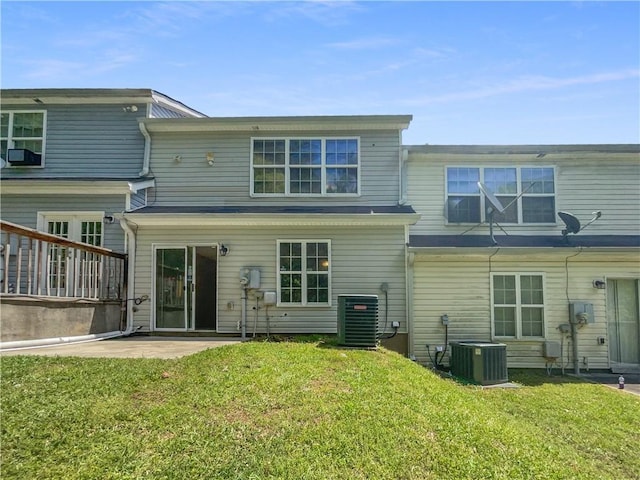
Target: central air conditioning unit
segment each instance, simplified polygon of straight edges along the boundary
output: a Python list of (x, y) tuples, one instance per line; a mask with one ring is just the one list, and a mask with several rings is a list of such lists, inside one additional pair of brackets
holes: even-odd
[(506, 345), (497, 343), (481, 342), (468, 341), (470, 342), (451, 342), (451, 353), (450, 360), (451, 374), (456, 377), (481, 385), (492, 385), (508, 382), (507, 362)]
[(378, 332), (378, 299), (377, 295), (348, 295), (338, 295), (338, 344), (342, 346), (375, 348), (377, 346)]

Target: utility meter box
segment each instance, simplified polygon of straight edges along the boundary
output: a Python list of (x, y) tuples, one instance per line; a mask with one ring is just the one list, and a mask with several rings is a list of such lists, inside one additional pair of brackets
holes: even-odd
[(545, 341), (543, 344), (543, 356), (548, 359), (556, 359), (560, 358), (561, 354), (561, 347), (560, 342), (554, 341)]
[(240, 282), (243, 288), (251, 289), (255, 289), (260, 288), (260, 270), (254, 267), (244, 267), (240, 269)]
[(592, 303), (576, 302), (570, 302), (569, 305), (569, 318), (571, 323), (578, 324), (588, 324), (595, 323), (594, 308)]

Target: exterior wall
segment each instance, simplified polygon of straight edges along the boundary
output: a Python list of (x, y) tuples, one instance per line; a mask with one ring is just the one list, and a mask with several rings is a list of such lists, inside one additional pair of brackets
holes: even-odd
[[(431, 345), (431, 355), (435, 345), (445, 345), (445, 327), (441, 325), (440, 316), (446, 313), (449, 317), (448, 341), (471, 340), (496, 341), (507, 345), (508, 364), (510, 368), (526, 367), (541, 368), (545, 366), (542, 341), (516, 340), (491, 337), (491, 303), (490, 280), (491, 272), (535, 272), (544, 274), (545, 316), (545, 340), (563, 342), (565, 367), (572, 367), (570, 336), (566, 336), (557, 329), (558, 325), (568, 322), (568, 303), (580, 301), (594, 304), (595, 323), (582, 326), (578, 332), (580, 368), (587, 368), (582, 359), (587, 358), (589, 368), (600, 369), (609, 368), (608, 339), (606, 311), (607, 291), (593, 288), (592, 283), (594, 279), (640, 278), (640, 265), (637, 253), (611, 253), (570, 250), (561, 253), (517, 254), (492, 249), (485, 255), (441, 255), (417, 254), (413, 267), (413, 320), (414, 324), (413, 353), (419, 362), (426, 365), (431, 364), (425, 345)], [(604, 346), (597, 343), (598, 336), (606, 338)]]
[(70, 300), (50, 299), (36, 299), (21, 297), (3, 297), (1, 301), (0, 320), (2, 327), (0, 334), (0, 342), (9, 342), (79, 336), (112, 332), (122, 330), (120, 325), (122, 313), (120, 302), (80, 302), (75, 299)]
[[(411, 234), (459, 234), (474, 226), (469, 224), (446, 224), (444, 213), (446, 203), (445, 192), (446, 166), (466, 166), (479, 167), (502, 166), (556, 166), (556, 211), (567, 211), (577, 216), (583, 223), (592, 218), (592, 211), (602, 211), (602, 218), (588, 227), (587, 234), (594, 235), (612, 233), (623, 235), (637, 234), (640, 229), (640, 188), (640, 156), (636, 153), (611, 153), (593, 152), (551, 153), (538, 158), (537, 154), (465, 154), (427, 153), (410, 150), (408, 161), (408, 201), (423, 217), (411, 230)], [(502, 225), (509, 234), (560, 235), (564, 225), (556, 216), (556, 225)], [(486, 223), (473, 230), (472, 234), (483, 235), (489, 231)]]
[(135, 210), (140, 208), (146, 205), (146, 189), (130, 195), (130, 210)]
[[(399, 160), (400, 136), (398, 131), (349, 133), (337, 132), (298, 133), (289, 136), (287, 132), (276, 132), (260, 135), (266, 138), (317, 136), (360, 137), (360, 167), (361, 195), (357, 197), (334, 196), (312, 197), (296, 196), (286, 197), (282, 196), (250, 198), (251, 138), (257, 137), (247, 133), (224, 132), (188, 133), (152, 133), (151, 167), (156, 178), (156, 188), (150, 190), (149, 196), (155, 198), (154, 206), (177, 205), (248, 205), (252, 204), (267, 205), (312, 205), (345, 204), (397, 205), (399, 196)], [(206, 160), (207, 151), (215, 154), (214, 166), (209, 166)], [(180, 163), (173, 160), (178, 154), (181, 158)]]
[[(406, 332), (405, 264), (404, 227), (335, 227), (330, 229), (311, 227), (218, 227), (166, 228), (141, 226), (138, 230), (136, 261), (135, 297), (149, 295), (152, 301), (140, 303), (134, 317), (134, 325), (147, 332), (151, 327), (152, 312), (154, 308), (153, 287), (153, 245), (171, 246), (225, 244), (229, 249), (228, 256), (218, 258), (218, 332), (239, 334), (239, 323), (242, 317), (242, 291), (239, 281), (240, 268), (249, 266), (261, 269), (261, 291), (277, 291), (277, 261), (276, 240), (281, 239), (331, 240), (331, 289), (332, 303), (330, 307), (269, 307), (271, 333), (335, 333), (337, 324), (337, 294), (378, 294), (380, 301), (380, 324), (384, 323), (384, 295), (379, 288), (383, 282), (388, 283), (389, 313), (389, 333), (393, 331), (390, 327), (392, 321), (400, 321), (400, 332)], [(253, 334), (255, 297), (250, 294), (247, 333)], [(265, 311), (261, 308), (257, 328), (257, 332), (265, 332)]]
[(18, 105), (3, 106), (2, 111), (31, 110), (46, 110), (46, 142), (44, 156), (44, 168), (3, 168), (2, 178), (21, 177), (34, 178), (67, 178), (80, 177), (103, 178), (136, 178), (141, 170), (144, 150), (144, 138), (139, 129), (137, 119), (146, 109), (146, 105), (138, 104), (138, 113), (123, 111), (124, 105), (115, 104), (73, 105), (36, 105), (32, 104), (22, 106)]
[[(2, 195), (2, 219), (14, 223), (30, 228), (37, 229), (37, 218), (39, 212), (94, 212), (101, 211), (107, 214), (119, 213), (125, 210), (125, 197), (121, 195), (96, 195), (92, 196), (84, 195)], [(111, 224), (105, 224), (103, 229), (104, 235), (102, 246), (121, 253), (125, 249), (124, 233), (118, 222)]]

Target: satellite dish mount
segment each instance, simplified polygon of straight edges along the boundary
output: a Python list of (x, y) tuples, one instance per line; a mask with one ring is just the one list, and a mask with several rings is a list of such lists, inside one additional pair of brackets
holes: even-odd
[(506, 207), (503, 206), (499, 200), (488, 187), (479, 181), (477, 184), (481, 192), (485, 197), (488, 201), (489, 205), (486, 210), (488, 218), (490, 238), (493, 245), (497, 245), (497, 241), (495, 239), (493, 231), (494, 219), (494, 215), (496, 211), (501, 214), (510, 206), (510, 204)]

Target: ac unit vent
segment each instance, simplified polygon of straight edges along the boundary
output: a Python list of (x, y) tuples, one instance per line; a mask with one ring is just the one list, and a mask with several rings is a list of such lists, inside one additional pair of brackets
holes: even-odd
[(7, 160), (10, 165), (15, 167), (36, 166), (41, 166), (42, 156), (27, 149), (7, 149)]
[(480, 385), (490, 385), (508, 382), (507, 362), (506, 345), (497, 343), (479, 342), (451, 342), (451, 355), (450, 359), (452, 375)]
[(376, 347), (378, 335), (378, 299), (377, 295), (338, 295), (338, 344), (342, 346), (357, 347), (365, 347), (369, 348)]

